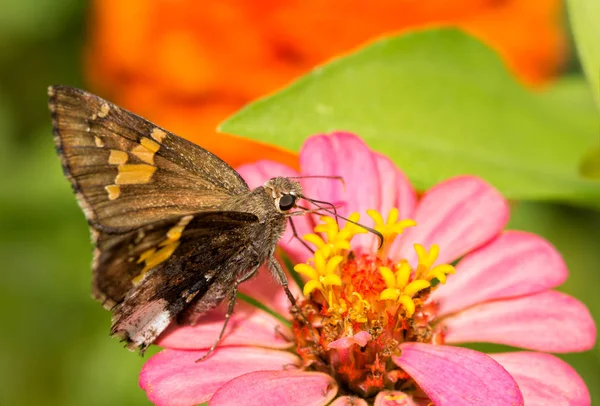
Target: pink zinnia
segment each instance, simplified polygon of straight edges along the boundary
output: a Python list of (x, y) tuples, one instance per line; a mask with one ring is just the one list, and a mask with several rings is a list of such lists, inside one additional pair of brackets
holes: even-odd
[[(547, 352), (562, 353), (592, 349), (597, 331), (588, 309), (579, 301), (553, 289), (567, 279), (567, 270), (559, 253), (544, 238), (522, 231), (503, 231), (509, 216), (508, 203), (497, 191), (477, 177), (465, 176), (443, 181), (419, 198), (406, 178), (389, 159), (370, 150), (359, 138), (346, 132), (308, 138), (300, 154), (301, 174), (281, 164), (264, 161), (238, 169), (252, 188), (275, 176), (332, 175), (344, 177), (345, 185), (326, 179), (304, 179), (305, 195), (340, 205), (339, 213), (357, 220), (356, 212), (369, 214), (360, 221), (377, 229), (386, 239), (379, 250), (377, 238), (349, 222), (342, 228), (333, 219), (308, 215), (294, 218), (296, 229), (317, 250), (313, 255), (287, 231), (280, 243), (304, 278), (303, 296), (297, 288), (300, 306), (310, 326), (297, 317), (290, 326), (278, 313), (292, 317), (283, 291), (264, 270), (259, 278), (246, 284), (243, 290), (271, 310), (239, 302), (223, 342), (209, 359), (196, 363), (220, 332), (223, 311), (217, 310), (192, 326), (172, 326), (157, 342), (166, 349), (152, 357), (141, 371), (140, 384), (152, 402), (162, 405), (191, 405), (208, 401), (210, 405), (426, 405), (432, 402), (437, 405), (590, 405), (590, 397), (584, 382), (569, 365)], [(524, 348), (530, 351), (489, 354), (451, 345), (484, 341)]]

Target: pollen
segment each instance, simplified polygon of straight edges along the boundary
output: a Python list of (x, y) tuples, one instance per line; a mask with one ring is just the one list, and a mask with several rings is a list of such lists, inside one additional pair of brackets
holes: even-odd
[(373, 224), (367, 225), (382, 235), (385, 240), (379, 249), (367, 250), (368, 244), (357, 244), (352, 241), (357, 235), (367, 233), (366, 229), (357, 224), (360, 219), (359, 213), (353, 213), (342, 227), (331, 217), (323, 217), (312, 233), (305, 235), (304, 239), (315, 246), (315, 253), (306, 263), (298, 264), (293, 268), (306, 279), (303, 291), (305, 298), (300, 304), (302, 312), (309, 315), (310, 327), (297, 319), (294, 324), (298, 352), (306, 364), (315, 369), (332, 371), (341, 385), (366, 398), (382, 390), (396, 390), (403, 385), (410, 385), (408, 376), (391, 361), (400, 343), (407, 341), (430, 342), (437, 338), (433, 328), (430, 308), (427, 299), (438, 283), (445, 283), (448, 275), (456, 272), (452, 264), (437, 264), (440, 251), (439, 245), (413, 244), (418, 260), (414, 265), (392, 252), (394, 240), (408, 228), (418, 225), (411, 219), (400, 219), (398, 210), (394, 208), (385, 216), (374, 210), (366, 211)]

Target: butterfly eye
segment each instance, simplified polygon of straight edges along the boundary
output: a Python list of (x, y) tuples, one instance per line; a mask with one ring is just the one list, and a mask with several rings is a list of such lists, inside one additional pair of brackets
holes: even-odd
[(294, 205), (296, 200), (296, 196), (289, 194), (283, 194), (279, 200), (279, 209), (282, 211), (287, 211), (291, 209)]

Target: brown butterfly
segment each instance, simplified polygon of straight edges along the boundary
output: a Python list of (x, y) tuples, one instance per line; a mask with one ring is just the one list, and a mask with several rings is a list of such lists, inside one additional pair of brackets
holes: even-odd
[(295, 307), (295, 299), (288, 287), (287, 277), (273, 255), (278, 242), (291, 216), (313, 211), (296, 205), (298, 199), (304, 198), (330, 213), (338, 214), (319, 205), (323, 202), (306, 198), (297, 180), (279, 177), (271, 179), (252, 191), (237, 172), (218, 157), (198, 146), (167, 131), (138, 116), (85, 91), (65, 86), (49, 87), (49, 107), (52, 114), (55, 143), (63, 168), (89, 223), (95, 248), (93, 263), (93, 296), (113, 313), (111, 334), (123, 337), (129, 348), (144, 351), (178, 315), (191, 308), (198, 313), (207, 312), (228, 297), (229, 307), (221, 334), (207, 354), (214, 350), (234, 309), (236, 295), (239, 284), (251, 278), (265, 261)]

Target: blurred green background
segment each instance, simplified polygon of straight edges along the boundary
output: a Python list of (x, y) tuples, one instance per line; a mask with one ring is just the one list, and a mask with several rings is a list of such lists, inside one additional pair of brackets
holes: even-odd
[[(65, 405), (148, 404), (145, 393), (137, 387), (138, 373), (145, 359), (125, 350), (118, 341), (108, 337), (110, 315), (90, 298), (90, 275), (91, 248), (87, 226), (61, 170), (53, 145), (46, 103), (46, 87), (52, 83), (84, 87), (81, 52), (86, 33), (84, 2), (73, 0), (12, 0), (3, 2), (0, 17), (0, 213), (0, 264), (3, 276), (0, 285), (0, 311), (3, 327), (0, 336), (0, 405)], [(560, 289), (584, 301), (598, 321), (600, 314), (600, 213), (571, 207), (538, 203), (515, 203), (510, 227), (533, 231), (546, 237), (562, 251), (572, 275)], [(585, 379), (594, 399), (600, 400), (600, 346), (593, 351), (563, 356)], [(569, 64), (571, 73), (578, 74), (579, 66), (575, 58)]]

